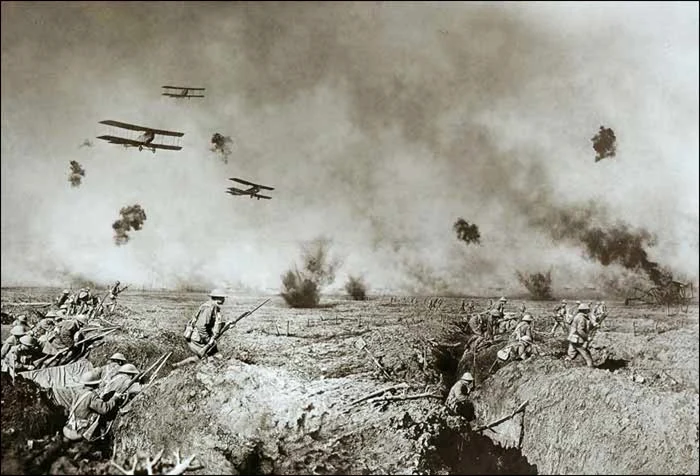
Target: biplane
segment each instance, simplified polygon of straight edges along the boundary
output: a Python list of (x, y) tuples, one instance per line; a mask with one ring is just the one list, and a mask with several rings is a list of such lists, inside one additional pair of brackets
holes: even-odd
[(240, 196), (247, 195), (251, 198), (264, 199), (271, 199), (271, 197), (259, 194), (260, 190), (275, 190), (271, 187), (253, 183), (242, 179), (236, 178), (229, 178), (229, 180), (233, 181), (249, 186), (249, 188), (245, 190), (240, 189), (235, 187), (229, 187), (226, 192), (235, 196)]
[[(191, 87), (169, 86), (161, 86), (165, 91), (161, 94), (168, 97), (183, 98), (201, 98), (206, 97), (202, 94), (196, 94), (196, 91), (204, 91), (206, 88)], [(195, 92), (195, 94), (190, 94), (190, 92)], [(171, 91), (180, 91), (178, 92), (169, 92)]]
[(107, 141), (113, 144), (120, 144), (127, 148), (130, 147), (138, 147), (140, 152), (145, 148), (151, 150), (154, 154), (156, 149), (171, 150), (177, 151), (182, 149), (179, 143), (170, 145), (153, 142), (156, 135), (179, 138), (185, 135), (184, 133), (150, 128), (111, 120), (99, 121), (102, 124), (132, 131), (141, 132), (142, 134), (131, 138), (127, 137), (120, 137), (112, 134), (99, 136), (97, 138)]

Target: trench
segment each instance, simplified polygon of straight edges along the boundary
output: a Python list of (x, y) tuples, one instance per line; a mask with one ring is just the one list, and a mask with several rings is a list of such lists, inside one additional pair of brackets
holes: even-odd
[[(432, 443), (435, 449), (427, 454), (424, 462), (427, 473), (433, 473), (441, 469), (446, 470), (448, 474), (496, 474), (529, 475), (538, 474), (536, 465), (530, 464), (519, 448), (504, 448), (486, 436), (472, 430), (470, 422), (474, 420), (473, 405), (468, 404), (457, 424), (444, 418), (440, 423), (440, 430), (433, 435)], [(496, 345), (483, 349), (476, 353), (476, 359), (473, 353), (464, 353), (461, 347), (437, 346), (433, 348), (433, 367), (440, 373), (447, 388), (451, 387), (465, 371), (471, 372), (478, 381), (482, 382), (488, 378), (490, 369), (500, 346)]]

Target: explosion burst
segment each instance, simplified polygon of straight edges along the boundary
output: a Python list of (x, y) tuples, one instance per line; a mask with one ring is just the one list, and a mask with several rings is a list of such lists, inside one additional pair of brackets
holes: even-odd
[(114, 240), (117, 246), (122, 245), (127, 243), (130, 239), (128, 232), (133, 230), (137, 231), (141, 229), (147, 217), (146, 216), (145, 212), (139, 204), (137, 204), (130, 206), (121, 208), (120, 212), (121, 218), (115, 221), (112, 226), (115, 232)]
[(72, 187), (77, 187), (81, 185), (82, 179), (85, 175), (85, 171), (80, 164), (76, 161), (70, 161), (70, 170), (69, 181)]

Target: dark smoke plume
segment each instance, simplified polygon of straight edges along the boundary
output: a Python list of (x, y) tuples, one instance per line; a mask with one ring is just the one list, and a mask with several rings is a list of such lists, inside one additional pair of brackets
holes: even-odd
[(649, 258), (645, 248), (655, 244), (655, 237), (647, 231), (642, 229), (636, 230), (621, 222), (607, 226), (602, 226), (594, 223), (594, 219), (599, 218), (600, 214), (597, 207), (591, 206), (585, 209), (569, 211), (565, 210), (557, 210), (558, 218), (550, 230), (553, 237), (558, 240), (569, 240), (582, 244), (589, 258), (593, 259), (605, 266), (612, 264), (618, 264), (629, 270), (643, 271), (656, 286), (665, 286), (672, 278), (671, 273)]
[(232, 151), (230, 146), (233, 142), (232, 138), (228, 136), (224, 136), (219, 133), (215, 133), (212, 137), (211, 142), (214, 146), (210, 149), (212, 152), (219, 153), (224, 163), (228, 163), (228, 158)]
[(539, 272), (535, 273), (527, 274), (516, 271), (516, 275), (519, 281), (529, 292), (533, 300), (548, 300), (552, 299), (552, 294), (551, 285), (552, 281), (551, 276), (551, 270), (544, 273)]
[(133, 230), (137, 231), (140, 230), (144, 222), (147, 218), (145, 212), (139, 204), (137, 204), (130, 206), (121, 208), (120, 212), (121, 218), (114, 222), (112, 226), (115, 232), (115, 243), (118, 245), (122, 245), (128, 242), (129, 240), (128, 232)]
[(467, 244), (473, 243), (480, 244), (480, 233), (478, 228), (475, 224), (471, 224), (460, 217), (454, 224), (453, 227), (456, 233), (459, 240), (463, 241)]
[(349, 276), (347, 281), (345, 285), (345, 289), (348, 294), (355, 300), (366, 300), (366, 295), (367, 287), (364, 281), (361, 277)]
[(81, 185), (82, 179), (85, 175), (85, 171), (80, 164), (76, 161), (70, 161), (70, 170), (69, 181), (72, 187), (77, 187)]
[(614, 131), (610, 128), (605, 128), (604, 126), (600, 126), (599, 132), (590, 140), (593, 142), (593, 147), (597, 154), (595, 161), (596, 162), (608, 157), (614, 157), (616, 153), (616, 137)]
[(307, 308), (318, 306), (320, 299), (320, 291), (322, 287), (330, 284), (334, 281), (336, 271), (341, 264), (339, 260), (330, 256), (330, 249), (331, 241), (324, 238), (318, 238), (302, 246), (302, 269), (300, 270), (296, 265), (282, 276), (283, 289), (281, 295), (290, 306)]

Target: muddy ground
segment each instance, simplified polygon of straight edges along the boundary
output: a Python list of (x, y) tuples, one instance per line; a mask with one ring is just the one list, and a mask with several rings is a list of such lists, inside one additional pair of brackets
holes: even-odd
[[(391, 302), (390, 296), (355, 302), (339, 297), (326, 297), (318, 309), (291, 309), (277, 296), (269, 304), (241, 322), (221, 340), (219, 357), (175, 370), (167, 364), (157, 382), (148, 388), (115, 423), (110, 447), (116, 449), (116, 460), (122, 460), (138, 450), (195, 453), (205, 468), (192, 474), (293, 473), (319, 474), (424, 473), (518, 474), (553, 473), (698, 473), (698, 306), (691, 306), (690, 313), (668, 317), (663, 309), (609, 302), (610, 318), (595, 340), (592, 352), (598, 368), (586, 369), (580, 360), (568, 364), (560, 360), (566, 348), (564, 331), (548, 337), (553, 321), (547, 316), (554, 303), (523, 302), (536, 317), (536, 340), (543, 355), (526, 362), (510, 364), (489, 375), (497, 345), (460, 364), (465, 315), (459, 311), (461, 300), (445, 298), (440, 309), (430, 310), (421, 296), (415, 304)], [(121, 351), (142, 368), (164, 352), (173, 352), (172, 363), (189, 355), (180, 336), (186, 322), (206, 296), (197, 293), (127, 292), (120, 297), (120, 309), (109, 319), (125, 327), (91, 352), (90, 361), (100, 366), (112, 352)], [(464, 366), (476, 373), (475, 418), (472, 422), (446, 412), (442, 403), (447, 391)], [(55, 290), (7, 289), (2, 292), (3, 312), (11, 308), (10, 302), (47, 301)], [(235, 294), (224, 305), (224, 316), (232, 319), (264, 298)], [(64, 464), (53, 471), (99, 474), (105, 471), (104, 459), (92, 465)], [(423, 395), (414, 399), (355, 402), (373, 392), (398, 385), (391, 398)], [(475, 432), (471, 430), (510, 413), (527, 400), (525, 411), (491, 430)], [(522, 301), (508, 303), (514, 311)], [(6, 422), (3, 390), (3, 429)], [(481, 309), (487, 300), (475, 300)]]

